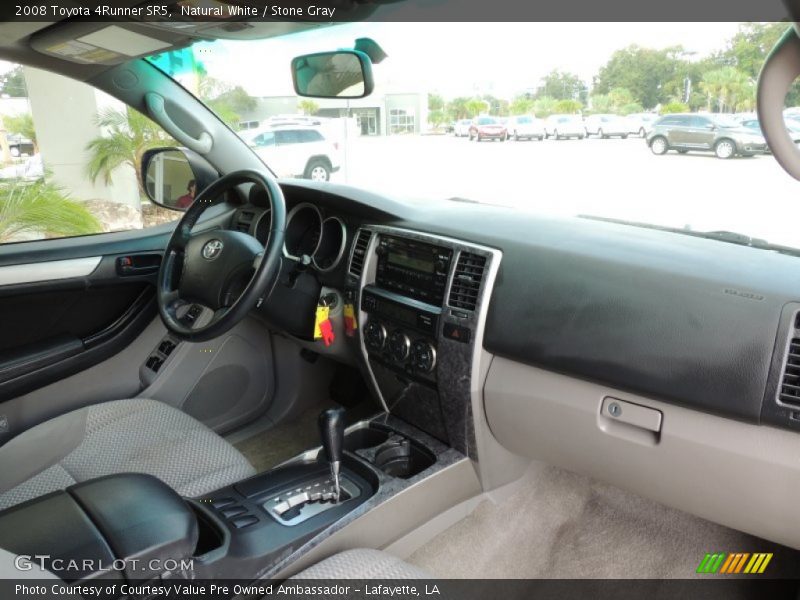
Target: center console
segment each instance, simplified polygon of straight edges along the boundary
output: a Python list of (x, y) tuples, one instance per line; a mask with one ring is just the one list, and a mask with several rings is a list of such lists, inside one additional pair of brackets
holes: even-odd
[(385, 226), (367, 226), (358, 231), (350, 258), (346, 295), (359, 309), (360, 337), (358, 341), (369, 379), (387, 410), (458, 450), (476, 459), (472, 422), (472, 395), (477, 392), (477, 376), (480, 366), (483, 329), (488, 301), (501, 257), (498, 250), (458, 240)]

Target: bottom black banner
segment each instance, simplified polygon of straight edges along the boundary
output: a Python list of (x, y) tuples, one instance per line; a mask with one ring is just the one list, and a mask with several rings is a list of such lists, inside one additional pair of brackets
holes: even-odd
[(487, 598), (500, 598), (504, 600), (559, 600), (575, 598), (594, 600), (609, 599), (621, 600), (675, 598), (709, 599), (800, 600), (800, 581), (751, 578), (730, 578), (679, 580), (642, 580), (638, 579), (596, 580), (581, 579), (569, 580), (483, 580), (363, 580), (329, 579), (246, 582), (233, 580), (165, 580), (142, 582), (99, 581), (72, 585), (50, 579), (0, 580), (0, 599), (90, 599), (109, 600), (170, 599), (183, 600), (257, 598), (284, 600), (316, 599), (335, 600), (403, 600), (421, 598), (432, 600), (483, 600)]

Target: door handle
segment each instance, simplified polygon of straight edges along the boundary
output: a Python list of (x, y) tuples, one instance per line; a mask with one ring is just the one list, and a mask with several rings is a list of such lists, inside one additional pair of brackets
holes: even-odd
[(150, 254), (143, 254), (123, 256), (116, 259), (116, 269), (118, 276), (123, 277), (140, 276), (154, 273), (158, 271), (160, 267), (162, 258), (160, 254), (152, 253)]

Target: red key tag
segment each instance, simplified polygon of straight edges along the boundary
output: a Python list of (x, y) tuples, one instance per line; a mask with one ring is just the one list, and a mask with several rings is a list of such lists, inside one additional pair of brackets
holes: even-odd
[(330, 319), (326, 319), (319, 324), (323, 342), (327, 348), (335, 341), (335, 336), (332, 323)]

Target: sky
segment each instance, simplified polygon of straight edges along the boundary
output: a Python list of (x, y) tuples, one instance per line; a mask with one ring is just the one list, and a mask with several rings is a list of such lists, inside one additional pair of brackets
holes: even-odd
[(651, 48), (681, 45), (698, 59), (724, 47), (726, 42), (738, 30), (738, 23), (361, 23), (342, 25), (270, 40), (251, 42), (220, 41), (198, 47), (210, 75), (242, 86), (253, 96), (288, 95), (293, 93), (288, 65), (292, 57), (302, 53), (352, 47), (357, 37), (370, 37), (379, 43), (390, 57), (374, 68), (377, 83), (389, 83), (394, 91), (427, 91), (439, 93), (446, 98), (488, 93), (508, 98), (538, 85), (540, 79), (554, 69), (573, 72), (589, 83), (615, 50), (634, 44)]

